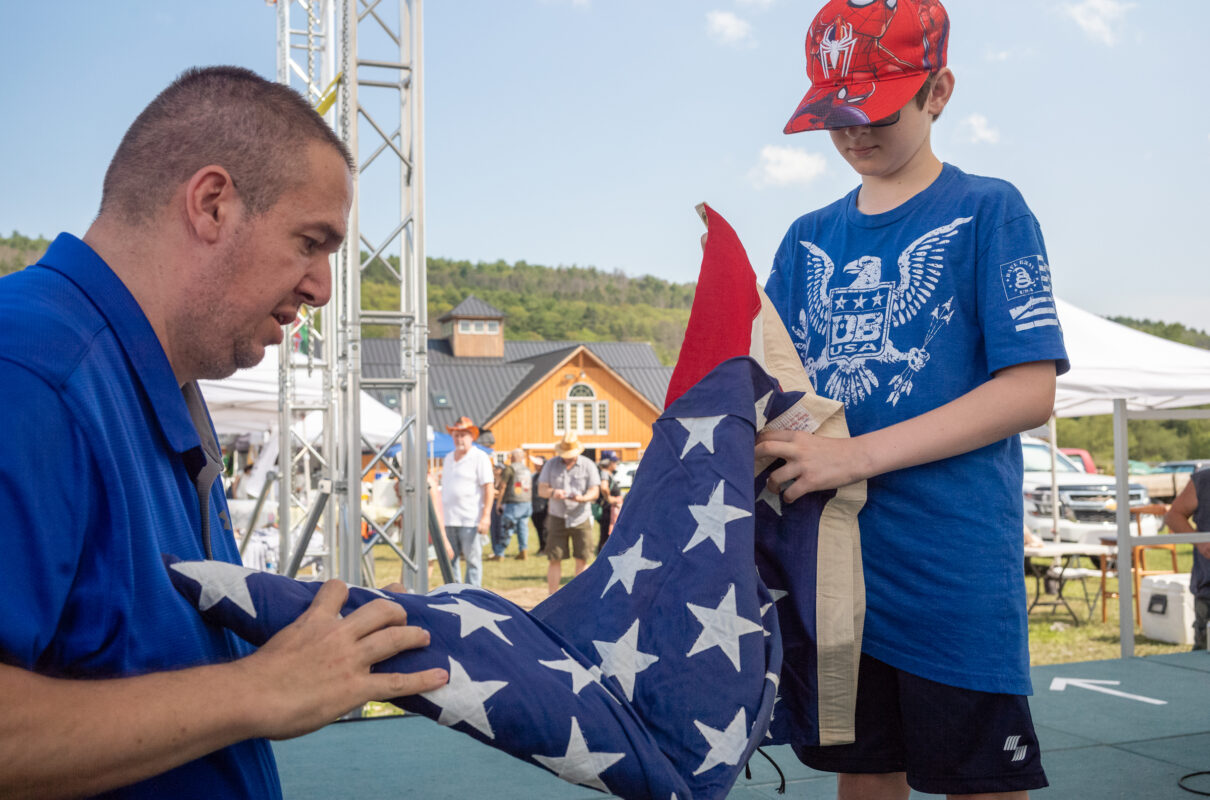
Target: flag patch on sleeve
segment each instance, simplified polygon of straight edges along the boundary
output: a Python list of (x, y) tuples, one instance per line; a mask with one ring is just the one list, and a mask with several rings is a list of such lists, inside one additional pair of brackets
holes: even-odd
[(1001, 279), (1009, 304), (1009, 312), (1015, 323), (1015, 329), (1020, 332), (1039, 327), (1055, 326), (1059, 324), (1053, 296), (1049, 268), (1040, 254), (1020, 258), (1000, 266)]

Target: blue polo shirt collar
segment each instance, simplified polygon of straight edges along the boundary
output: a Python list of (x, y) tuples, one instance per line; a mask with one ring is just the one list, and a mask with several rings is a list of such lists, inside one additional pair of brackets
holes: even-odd
[(81, 240), (71, 234), (61, 233), (50, 246), (38, 265), (55, 270), (77, 285), (107, 322), (126, 354), (152, 406), (159, 426), (172, 449), (181, 454), (202, 444), (168, 359), (149, 321), (129, 290), (96, 252)]

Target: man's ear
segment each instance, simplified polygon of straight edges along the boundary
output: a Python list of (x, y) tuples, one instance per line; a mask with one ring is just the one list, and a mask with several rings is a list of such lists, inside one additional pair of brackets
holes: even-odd
[(955, 75), (949, 67), (943, 67), (938, 73), (934, 80), (926, 102), (925, 111), (933, 116), (939, 115), (948, 103), (952, 95), (955, 84)]
[(223, 167), (216, 165), (206, 165), (192, 175), (185, 187), (185, 213), (192, 233), (204, 242), (211, 243), (218, 241), (225, 226), (229, 228), (237, 217), (240, 201), (231, 176)]

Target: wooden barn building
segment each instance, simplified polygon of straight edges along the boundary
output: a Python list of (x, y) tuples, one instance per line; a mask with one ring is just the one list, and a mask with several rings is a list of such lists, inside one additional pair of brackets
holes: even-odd
[[(429, 339), (429, 424), (439, 432), (464, 414), (489, 433), (484, 441), (500, 455), (520, 446), (530, 455), (552, 456), (554, 444), (572, 430), (586, 446), (585, 455), (596, 460), (602, 451), (614, 450), (622, 460), (637, 460), (649, 443), (653, 424), (661, 412), (672, 369), (661, 365), (649, 342), (517, 341), (504, 339), (504, 313), (472, 295), (438, 319), (437, 337)], [(394, 339), (363, 339), (362, 371), (368, 377), (399, 376), (399, 347)], [(390, 405), (392, 397), (379, 397)]]

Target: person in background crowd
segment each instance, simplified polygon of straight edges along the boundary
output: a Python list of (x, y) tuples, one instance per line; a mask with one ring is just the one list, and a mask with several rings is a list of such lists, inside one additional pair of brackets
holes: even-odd
[[(1190, 480), (1174, 500), (1165, 517), (1165, 522), (1172, 533), (1210, 532), (1210, 469), (1193, 473)], [(1193, 564), (1190, 577), (1190, 590), (1194, 596), (1195, 612), (1193, 650), (1207, 650), (1207, 626), (1210, 622), (1210, 541), (1194, 544), (1193, 553)]]
[(616, 453), (612, 451), (604, 451), (599, 463), (600, 489), (599, 497), (594, 503), (594, 516), (598, 520), (599, 528), (599, 534), (596, 552), (600, 554), (608, 540), (611, 528), (614, 508), (621, 504), (622, 499), (615, 475), (618, 464), (618, 458)]
[(508, 541), (503, 532), (503, 521), (501, 510), (500, 498), (503, 490), (503, 475), (504, 467), (498, 463), (493, 465), (493, 496), (494, 500), (492, 504), (489, 529), (489, 542), (493, 553), (484, 560), (489, 561), (496, 561), (500, 560), (507, 545)]
[(592, 531), (591, 504), (599, 494), (600, 475), (596, 465), (582, 454), (584, 447), (574, 433), (569, 433), (555, 446), (556, 456), (545, 463), (539, 477), (539, 496), (549, 499), (546, 550), (548, 561), (547, 581), (549, 594), (553, 594), (561, 584), (562, 560), (571, 554), (575, 562), (575, 575), (579, 575), (586, 567)]
[(546, 530), (545, 525), (548, 512), (548, 500), (540, 495), (539, 491), (540, 473), (546, 460), (541, 456), (533, 456), (534, 468), (531, 485), (531, 501), (532, 507), (531, 520), (539, 539), (539, 546), (538, 555), (545, 555), (546, 545)]
[[(482, 550), (479, 537), (489, 531), (492, 504), (494, 476), (490, 458), (473, 444), (479, 435), (479, 429), (468, 417), (463, 416), (447, 429), (453, 439), (455, 449), (444, 457), (441, 482), (443, 514), (447, 537), (455, 553), (452, 565), (455, 579), (474, 586), (481, 586)], [(466, 561), (465, 579), (461, 576), (460, 561)]]
[(511, 462), (504, 468), (501, 478), (501, 491), (498, 502), (502, 519), (501, 543), (493, 554), (502, 558), (515, 530), (518, 542), (518, 553), (515, 559), (524, 560), (528, 558), (528, 539), (529, 519), (532, 512), (532, 488), (533, 476), (526, 462), (525, 452), (520, 448), (512, 450), (509, 456)]

